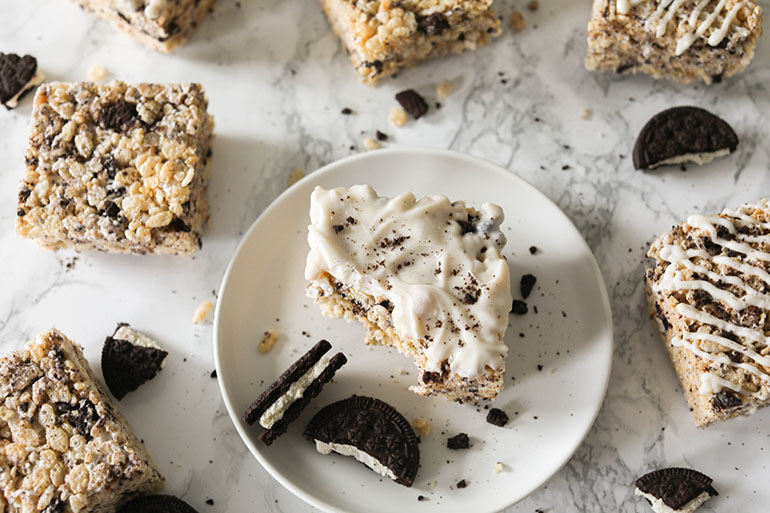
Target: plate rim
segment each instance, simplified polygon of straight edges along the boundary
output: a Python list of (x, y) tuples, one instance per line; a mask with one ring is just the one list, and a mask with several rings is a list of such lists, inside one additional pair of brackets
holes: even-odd
[(475, 164), (481, 164), (503, 177), (521, 182), (540, 198), (554, 206), (578, 236), (589, 257), (594, 276), (598, 280), (602, 308), (608, 320), (609, 354), (601, 398), (586, 427), (575, 446), (559, 463), (551, 474), (540, 483), (528, 490), (518, 499), (506, 505), (500, 510), (479, 511), (479, 513), (494, 513), (508, 508), (522, 501), (546, 484), (563, 469), (582, 445), (594, 425), (604, 405), (611, 376), (615, 345), (614, 319), (605, 280), (594, 254), (580, 231), (562, 209), (535, 186), (514, 172), (483, 158), (447, 149), (412, 147), (408, 148), (396, 147), (361, 153), (342, 158), (321, 167), (286, 189), (263, 210), (240, 239), (227, 265), (218, 290), (213, 326), (213, 350), (219, 390), (230, 420), (243, 443), (268, 474), (293, 494), (312, 506), (329, 513), (355, 513), (340, 508), (318, 498), (297, 486), (275, 468), (259, 452), (251, 441), (240, 421), (240, 414), (235, 410), (223, 379), (220, 354), (221, 349), (220, 338), (221, 306), (234, 265), (245, 245), (257, 228), (281, 202), (297, 188), (324, 175), (332, 173), (338, 168), (362, 160), (374, 158), (395, 158), (399, 155), (413, 155), (432, 156), (456, 159)]

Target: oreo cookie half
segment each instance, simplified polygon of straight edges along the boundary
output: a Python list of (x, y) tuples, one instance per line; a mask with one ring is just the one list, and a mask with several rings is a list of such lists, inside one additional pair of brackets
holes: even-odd
[(675, 165), (691, 162), (701, 165), (705, 164), (716, 158), (727, 155), (737, 148), (739, 141), (736, 134), (729, 124), (717, 116), (701, 108), (689, 106), (682, 106), (664, 110), (650, 119), (642, 129), (636, 141), (633, 151), (633, 161), (636, 169), (651, 169), (666, 165)]
[(317, 450), (323, 454), (328, 454), (333, 451), (346, 456), (351, 456), (374, 471), (407, 487), (412, 485), (416, 476), (419, 464), (419, 450), (417, 436), (406, 418), (388, 404), (378, 399), (355, 395), (350, 398), (333, 403), (320, 410), (311, 420), (305, 430), (304, 437), (315, 442)]
[(119, 323), (113, 335), (105, 339), (101, 357), (102, 372), (106, 383), (111, 393), (119, 400), (156, 376), (161, 369), (168, 353), (159, 346), (155, 341), (131, 328), (127, 323)]
[(647, 499), (656, 513), (685, 511), (692, 512), (712, 496), (717, 496), (718, 492), (713, 487), (711, 478), (695, 470), (684, 468), (665, 468), (648, 473), (637, 480), (635, 494)]
[(43, 82), (44, 76), (37, 68), (37, 60), (28, 54), (22, 57), (15, 54), (10, 54), (0, 53), (0, 102), (9, 110), (18, 106), (18, 103), (22, 96)]
[(187, 503), (176, 497), (168, 495), (154, 495), (152, 496), (145, 496), (134, 499), (123, 506), (118, 511), (118, 513), (199, 513)]
[(287, 430), (290, 423), (296, 419), (313, 398), (317, 396), (334, 375), (348, 360), (341, 352), (330, 358), (324, 356), (331, 348), (331, 344), (325, 340), (321, 340), (291, 366), (264, 392), (252, 403), (243, 416), (244, 422), (251, 425), (258, 421), (265, 430), (260, 434), (259, 439), (268, 446)]

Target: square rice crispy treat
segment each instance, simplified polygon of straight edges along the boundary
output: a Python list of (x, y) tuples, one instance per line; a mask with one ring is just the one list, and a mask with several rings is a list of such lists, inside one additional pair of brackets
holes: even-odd
[(744, 69), (752, 59), (758, 38), (762, 32), (763, 9), (751, 0), (630, 0), (594, 0), (591, 20), (588, 26), (588, 51), (585, 64), (589, 70), (608, 70), (626, 74), (641, 72), (657, 78), (669, 78), (679, 82), (701, 80), (708, 84), (727, 78)]
[(35, 98), (30, 141), (26, 155), (26, 171), (18, 199), (16, 228), (18, 234), (48, 248), (94, 249), (117, 253), (154, 254), (192, 254), (201, 247), (201, 234), (208, 215), (208, 203), (206, 197), (213, 119), (207, 112), (207, 98), (200, 84), (161, 85), (151, 84), (128, 85), (119, 81), (104, 85), (85, 83), (48, 83), (39, 88)]
[(0, 511), (14, 512), (75, 513), (112, 513), (119, 505), (137, 495), (155, 493), (163, 487), (164, 481), (141, 443), (99, 385), (80, 348), (57, 330), (51, 330), (27, 343), (24, 348), (0, 360)]
[(70, 0), (100, 18), (110, 21), (113, 25), (130, 36), (136, 41), (155, 50), (168, 53), (178, 46), (184, 44), (198, 24), (212, 8), (215, 0)]
[(770, 403), (770, 255), (770, 203), (764, 199), (753, 205), (747, 205), (712, 216), (694, 215), (659, 238), (651, 247), (647, 256), (655, 259), (655, 265), (646, 271), (646, 284), (651, 314), (656, 320), (681, 383), (694, 420), (699, 427), (741, 415), (747, 415)]
[(491, 38), (501, 34), (501, 23), (491, 8), (492, 0), (321, 0), (321, 4), (334, 31), (341, 40), (361, 80), (367, 84), (372, 84), (381, 78), (393, 75), (403, 68), (411, 67), (426, 59), (475, 49), (490, 42)]

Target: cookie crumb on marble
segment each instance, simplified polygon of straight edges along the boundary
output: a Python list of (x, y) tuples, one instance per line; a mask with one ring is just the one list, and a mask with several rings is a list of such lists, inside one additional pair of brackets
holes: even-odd
[(272, 330), (268, 330), (264, 332), (262, 339), (258, 342), (258, 349), (259, 353), (264, 354), (270, 352), (278, 339), (278, 335), (276, 331)]
[(87, 76), (87, 80), (91, 82), (99, 82), (103, 80), (109, 76), (108, 70), (103, 67), (98, 65), (93, 65), (90, 69)]
[(430, 434), (431, 428), (431, 424), (426, 420), (422, 418), (417, 418), (413, 420), (412, 425), (415, 430), (419, 434), (422, 439), (426, 437)]
[(371, 151), (376, 150), (381, 148), (381, 145), (374, 139), (370, 137), (368, 137), (363, 142), (364, 146), (367, 151)]
[(452, 94), (453, 90), (452, 84), (448, 80), (444, 80), (437, 85), (436, 92), (437, 97), (439, 100), (443, 100)]
[(408, 118), (406, 111), (400, 108), (393, 108), (389, 114), (389, 120), (391, 124), (395, 127), (401, 127), (407, 122)]
[(517, 31), (523, 31), (526, 27), (526, 23), (523, 15), (520, 11), (516, 10), (512, 12), (509, 21), (509, 25), (512, 30)]
[(205, 320), (205, 319), (213, 308), (213, 303), (207, 300), (201, 303), (196, 309), (193, 316), (193, 323), (197, 324)]

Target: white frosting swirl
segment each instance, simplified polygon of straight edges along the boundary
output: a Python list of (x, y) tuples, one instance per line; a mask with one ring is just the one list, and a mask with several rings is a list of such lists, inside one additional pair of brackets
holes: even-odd
[(476, 218), (470, 218), (464, 202), (451, 202), (444, 196), (433, 196), (417, 199), (408, 192), (391, 199), (380, 197), (367, 184), (327, 191), (317, 186), (311, 197), (308, 256), (305, 277), (309, 282), (309, 293), (319, 288), (327, 295), (334, 293), (328, 275), (346, 287), (391, 303), (393, 328), (399, 336), (421, 342), (428, 371), (440, 371), (446, 361), (451, 371), (463, 377), (483, 375), (485, 368), (502, 369), (507, 350), (503, 338), (507, 326), (511, 300), (508, 264), (500, 253), (506, 241), (499, 228), (504, 218), (503, 210), (497, 205), (483, 204)]

